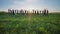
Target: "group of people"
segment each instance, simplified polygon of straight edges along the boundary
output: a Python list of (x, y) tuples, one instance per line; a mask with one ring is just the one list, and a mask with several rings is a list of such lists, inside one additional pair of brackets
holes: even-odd
[(48, 14), (48, 10), (44, 9), (42, 12), (42, 14), (47, 15)]
[[(15, 10), (11, 9), (13, 10), (9, 9), (8, 8), (8, 13), (10, 14), (14, 14), (12, 15), (17, 14), (25, 14), (30, 12), (27, 10)], [(41, 11), (37, 10), (32, 10), (32, 13), (35, 14), (42, 14), (47, 15), (49, 11), (45, 9), (43, 11), (39, 10)]]

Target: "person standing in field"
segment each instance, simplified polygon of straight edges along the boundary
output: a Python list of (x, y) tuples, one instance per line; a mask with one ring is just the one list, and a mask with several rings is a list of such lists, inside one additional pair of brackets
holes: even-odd
[(14, 16), (14, 9), (12, 9), (12, 13)]
[(8, 14), (11, 15), (12, 14), (12, 10), (9, 8), (8, 10)]
[(49, 10), (48, 12), (48, 9), (46, 14), (48, 14)]

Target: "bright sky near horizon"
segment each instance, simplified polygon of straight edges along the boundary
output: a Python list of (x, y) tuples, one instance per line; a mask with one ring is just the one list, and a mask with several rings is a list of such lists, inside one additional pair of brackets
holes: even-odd
[(7, 10), (8, 8), (15, 9), (30, 9), (28, 10), (34, 9), (43, 10), (41, 9), (47, 8), (49, 10), (59, 10), (60, 12), (60, 0), (0, 0), (0, 10)]

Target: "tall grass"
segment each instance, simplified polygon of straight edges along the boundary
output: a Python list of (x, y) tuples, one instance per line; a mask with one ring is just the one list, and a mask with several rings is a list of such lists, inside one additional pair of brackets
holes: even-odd
[(50, 14), (46, 15), (38, 14), (27, 14), (21, 15), (23, 14), (10, 15), (6, 13), (0, 13), (0, 34), (60, 34), (60, 14), (58, 13)]

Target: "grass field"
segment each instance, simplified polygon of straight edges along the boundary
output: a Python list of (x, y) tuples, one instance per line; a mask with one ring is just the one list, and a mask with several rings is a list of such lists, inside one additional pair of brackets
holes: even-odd
[(0, 13), (0, 34), (60, 34), (60, 14), (58, 13), (56, 13), (52, 14), (54, 13), (46, 15), (40, 14), (36, 15), (38, 14), (27, 14), (21, 15), (23, 14), (10, 15), (6, 13)]

